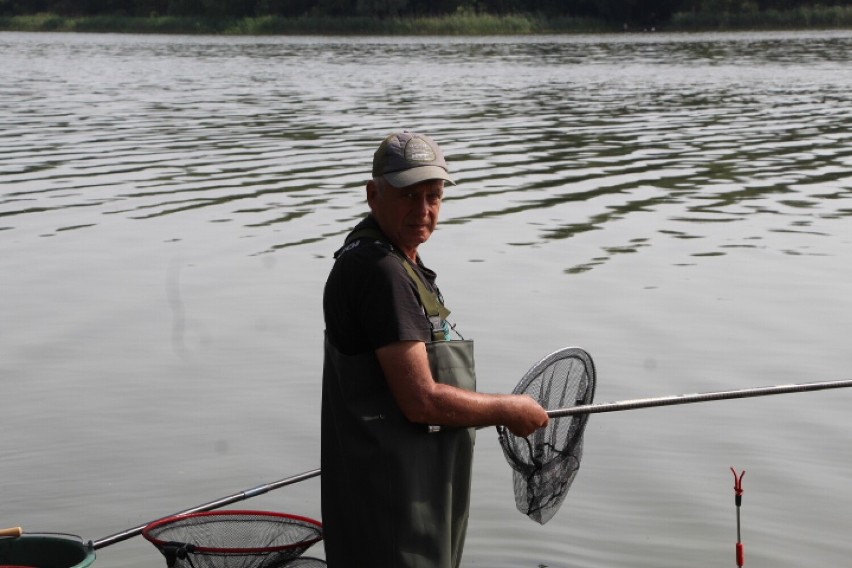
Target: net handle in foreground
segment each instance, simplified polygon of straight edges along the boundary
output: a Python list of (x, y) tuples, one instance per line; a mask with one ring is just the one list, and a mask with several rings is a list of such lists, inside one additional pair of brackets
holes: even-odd
[(556, 418), (574, 415), (621, 411), (662, 406), (666, 406), (722, 400), (766, 396), (780, 394), (852, 387), (852, 380), (830, 381), (758, 387), (744, 389), (648, 398), (619, 401), (615, 402), (584, 405), (551, 410), (547, 411), (549, 417)]
[(121, 532), (93, 541), (94, 549), (102, 548), (131, 538), (140, 535), (149, 524), (171, 517), (212, 510), (256, 496), (278, 488), (297, 483), (320, 475), (320, 469), (314, 469), (270, 483), (265, 484), (249, 489), (172, 514)]
[(20, 537), (23, 533), (23, 529), (20, 527), (8, 527), (10, 528), (0, 529), (0, 537)]

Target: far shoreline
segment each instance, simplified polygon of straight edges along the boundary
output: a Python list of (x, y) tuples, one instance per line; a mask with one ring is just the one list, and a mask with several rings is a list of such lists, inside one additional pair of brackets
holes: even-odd
[(0, 17), (0, 31), (210, 35), (272, 36), (283, 35), (357, 36), (457, 36), (599, 34), (634, 32), (714, 32), (751, 31), (820, 31), (852, 29), (852, 6), (801, 8), (784, 12), (772, 11), (733, 14), (727, 13), (677, 13), (667, 22), (644, 25), (624, 24), (581, 18), (548, 18), (543, 16), (522, 14), (500, 16), (485, 14), (457, 14), (439, 17), (377, 19), (373, 18), (285, 17), (269, 16), (235, 19), (165, 16), (154, 15), (143, 17), (101, 15), (70, 17), (47, 13)]

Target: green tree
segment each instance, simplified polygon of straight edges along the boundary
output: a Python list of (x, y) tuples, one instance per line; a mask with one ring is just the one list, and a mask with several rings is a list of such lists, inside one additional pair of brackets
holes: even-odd
[(383, 18), (390, 17), (398, 17), (404, 12), (407, 5), (407, 0), (356, 0), (355, 5), (355, 15), (362, 16)]
[(240, 18), (254, 15), (254, 4), (251, 2), (246, 2), (242, 0), (201, 0), (202, 8), (201, 15), (216, 17), (231, 17)]
[(297, 17), (307, 14), (313, 7), (315, 3), (314, 0), (259, 0), (255, 8), (255, 12), (257, 16), (270, 15), (276, 15), (286, 17)]
[(167, 10), (167, 14), (173, 16), (195, 16), (203, 13), (204, 6), (200, 0), (169, 0)]
[(409, 0), (406, 13), (410, 15), (421, 16), (431, 16), (452, 14), (456, 12), (459, 6), (470, 4), (473, 0)]
[(312, 14), (319, 16), (346, 17), (350, 17), (355, 15), (355, 0), (315, 0), (314, 6), (311, 11)]
[(501, 15), (526, 12), (530, 11), (524, 4), (523, 0), (482, 0), (481, 3), (485, 12), (493, 14)]
[(133, 15), (142, 17), (157, 16), (166, 14), (168, 11), (168, 0), (135, 0), (133, 3)]

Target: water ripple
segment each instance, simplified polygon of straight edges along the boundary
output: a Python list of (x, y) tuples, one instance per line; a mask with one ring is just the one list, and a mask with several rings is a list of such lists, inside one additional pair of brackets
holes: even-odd
[[(249, 228), (281, 228), (297, 239), (260, 243), (246, 254), (320, 241), (338, 234), (363, 211), (361, 188), (375, 139), (401, 125), (431, 131), (444, 142), (462, 188), (449, 194), (444, 223), (451, 227), (499, 217), (515, 228), (502, 238), (511, 246), (533, 246), (569, 238), (642, 214), (658, 237), (697, 238), (705, 223), (768, 225), (765, 230), (742, 235), (743, 240), (802, 230), (815, 237), (836, 232), (826, 223), (850, 216), (852, 103), (849, 74), (842, 80), (836, 72), (849, 66), (852, 40), (848, 34), (760, 35), (646, 36), (417, 40), (222, 39), (3, 34), (3, 64), (17, 79), (0, 89), (4, 104), (0, 119), (11, 125), (0, 133), (0, 172), (5, 180), (0, 209), (5, 234), (27, 233), (26, 217), (39, 216), (33, 236), (83, 229), (96, 230), (107, 215), (137, 222), (158, 218), (173, 219), (174, 227), (210, 222)], [(645, 232), (623, 246), (600, 248), (602, 259), (654, 245)], [(746, 241), (693, 252), (697, 254), (731, 254)], [(328, 210), (341, 218), (329, 227)], [(778, 249), (789, 250), (783, 239), (776, 238)]]

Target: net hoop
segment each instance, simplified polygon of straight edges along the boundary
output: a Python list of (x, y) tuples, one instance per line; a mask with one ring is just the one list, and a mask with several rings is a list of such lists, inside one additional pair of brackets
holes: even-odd
[[(507, 461), (513, 470), (513, 481), (516, 504), (519, 511), (541, 524), (548, 522), (560, 507), (579, 470), (583, 449), (583, 435), (589, 414), (571, 415), (567, 421), (564, 417), (552, 417), (548, 425), (525, 437), (514, 436), (505, 426), (497, 426), (500, 443)], [(596, 383), (596, 374), (593, 361), (586, 351), (578, 347), (566, 347), (548, 355), (535, 364), (520, 380), (513, 393), (530, 396), (546, 409), (590, 404), (593, 400)]]
[[(533, 383), (542, 380), (542, 375), (548, 371), (553, 365), (565, 360), (573, 359), (581, 362), (583, 368), (590, 379), (589, 387), (586, 392), (586, 401), (571, 401), (574, 405), (591, 403), (594, 397), (596, 386), (596, 372), (594, 363), (588, 352), (579, 347), (565, 347), (547, 355), (527, 371), (513, 390), (512, 394), (528, 394), (547, 407), (549, 392), (529, 392)], [(523, 474), (530, 474), (530, 457), (533, 451), (528, 441), (514, 436), (505, 426), (497, 425), (499, 440), (508, 464), (513, 470)], [(569, 416), (577, 426), (574, 430), (575, 434), (570, 441), (571, 446), (581, 443), (583, 433), (589, 417), (587, 413)], [(558, 460), (554, 459), (536, 463), (536, 471), (545, 472), (553, 468), (561, 466)], [(577, 456), (575, 470), (579, 468), (579, 458), (582, 454), (582, 446), (580, 446), (580, 456)], [(524, 452), (519, 448), (525, 448), (528, 452)], [(559, 417), (551, 419), (554, 423)]]
[[(259, 555), (278, 553), (287, 554), (293, 559), (323, 538), (322, 525), (318, 520), (298, 515), (265, 511), (229, 510), (227, 511), (212, 511), (171, 516), (151, 523), (142, 530), (143, 537), (162, 551), (168, 547), (183, 546), (192, 554), (202, 554), (222, 556)], [(215, 546), (210, 543), (186, 542), (186, 535), (179, 534), (190, 526), (199, 524), (226, 523), (251, 523), (259, 520), (278, 524), (297, 533), (290, 542), (279, 544), (269, 544), (262, 546)]]
[[(547, 355), (538, 362), (526, 372), (513, 391), (514, 394), (525, 393), (533, 381), (550, 366), (559, 361), (573, 358), (581, 361), (591, 375), (595, 375), (595, 370), (594, 363), (588, 352), (579, 347), (565, 347)], [(592, 386), (592, 393), (594, 390), (594, 386)]]

